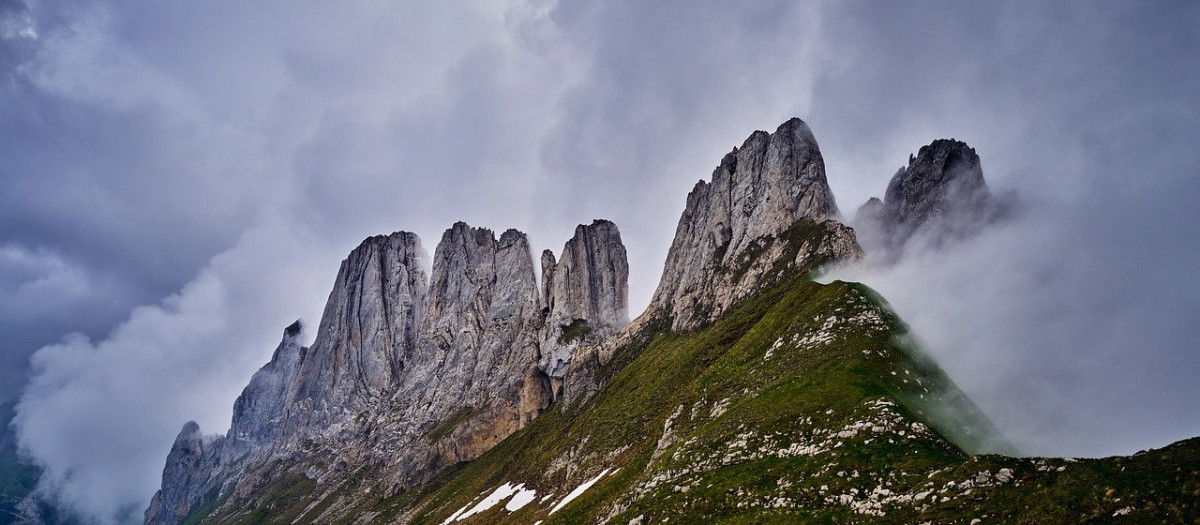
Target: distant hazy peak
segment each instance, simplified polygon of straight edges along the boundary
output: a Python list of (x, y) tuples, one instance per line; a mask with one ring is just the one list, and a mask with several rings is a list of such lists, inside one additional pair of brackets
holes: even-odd
[(980, 159), (976, 151), (965, 143), (954, 139), (938, 139), (920, 148), (916, 156), (910, 155), (908, 164), (895, 173), (888, 184), (883, 201), (873, 197), (859, 208), (852, 224), (868, 251), (880, 250), (884, 261), (894, 261), (913, 237), (919, 235), (936, 246), (969, 236), (999, 215), (1002, 207), (989, 190), (983, 176)]

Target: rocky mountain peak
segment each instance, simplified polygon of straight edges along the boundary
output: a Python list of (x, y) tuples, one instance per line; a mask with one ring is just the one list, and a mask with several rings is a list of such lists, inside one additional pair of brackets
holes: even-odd
[(542, 367), (556, 382), (564, 376), (569, 368), (575, 347), (585, 341), (594, 341), (612, 334), (628, 323), (628, 269), (627, 255), (617, 226), (610, 221), (598, 219), (587, 225), (581, 224), (576, 227), (573, 237), (564, 244), (561, 258), (557, 260), (549, 249), (542, 254), (543, 282), (546, 305), (546, 315)]
[(401, 372), (413, 354), (416, 333), (428, 310), (429, 281), (424, 269), (427, 256), (417, 235), (409, 232), (398, 232), (390, 235), (370, 237), (353, 250), (342, 263), (324, 311), (315, 341), (299, 362), (295, 381), (289, 395), (290, 403), (297, 405), (298, 426), (326, 429), (337, 412), (368, 406), (395, 393)]
[(984, 179), (979, 156), (976, 151), (965, 143), (954, 139), (938, 139), (920, 149), (890, 180), (883, 201), (873, 197), (859, 209), (854, 220), (854, 225), (864, 243), (883, 252), (886, 260), (894, 260), (912, 237), (919, 235), (936, 245), (970, 234), (999, 215), (1002, 207), (989, 190)]
[[(839, 212), (826, 178), (824, 162), (815, 138), (807, 124), (796, 117), (781, 124), (774, 133), (755, 131), (737, 148), (725, 155), (708, 182), (700, 180), (689, 194), (651, 308), (669, 314), (674, 329), (683, 330), (693, 328), (714, 318), (758, 286), (762, 278), (785, 251), (784, 242), (774, 242), (801, 220), (823, 224)], [(853, 232), (833, 221), (826, 226), (837, 233), (833, 244), (820, 250), (835, 256), (855, 256), (858, 252)]]
[(155, 493), (145, 514), (146, 523), (176, 523), (184, 519), (196, 503), (203, 500), (210, 477), (220, 460), (224, 437), (218, 436), (205, 436), (201, 433), (199, 425), (194, 421), (189, 421), (182, 428), (175, 440), (167, 459), (163, 474), (163, 489)]
[(627, 255), (617, 226), (609, 220), (595, 220), (589, 225), (578, 225), (572, 238), (565, 243), (561, 258), (547, 281), (549, 285), (547, 295), (550, 318), (555, 321), (581, 319), (586, 320), (594, 331), (610, 333), (628, 323), (628, 304), (627, 290), (628, 270)]
[(290, 337), (295, 337), (299, 336), (302, 331), (303, 326), (301, 320), (297, 320), (293, 323), (285, 328), (285, 336)]
[(227, 436), (227, 442), (222, 453), (222, 462), (229, 463), (252, 452), (268, 448), (275, 440), (280, 439), (289, 400), (289, 390), (295, 380), (299, 363), (306, 349), (301, 346), (302, 323), (298, 320), (286, 328), (282, 339), (273, 354), (271, 360), (253, 375), (249, 383), (235, 401), (231, 426)]
[(918, 222), (926, 220), (933, 214), (965, 201), (991, 198), (984, 180), (979, 157), (974, 149), (963, 142), (952, 139), (938, 139), (920, 149), (915, 157), (910, 155), (908, 166), (891, 179), (885, 194), (885, 207), (889, 215), (895, 216), (907, 222)]

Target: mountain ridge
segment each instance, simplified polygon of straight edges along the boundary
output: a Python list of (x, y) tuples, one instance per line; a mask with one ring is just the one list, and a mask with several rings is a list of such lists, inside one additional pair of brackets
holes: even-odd
[[(146, 513), (146, 523), (449, 523), (453, 522), (644, 523), (678, 517), (691, 522), (964, 522), (973, 517), (1018, 523), (1049, 516), (1064, 522), (1108, 518), (1196, 515), (1186, 496), (1199, 487), (1195, 470), (1173, 481), (1108, 472), (1144, 461), (1185, 465), (1200, 449), (1193, 441), (1178, 444), (1180, 451), (1079, 466), (1069, 461), (978, 455), (1001, 445), (990, 422), (912, 341), (907, 328), (876, 293), (859, 283), (814, 283), (812, 275), (830, 264), (860, 261), (864, 255), (854, 230), (840, 223), (816, 139), (802, 119), (789, 119), (773, 133), (755, 131), (688, 195), (651, 307), (628, 324), (626, 255), (615, 225), (603, 220), (578, 226), (559, 257), (543, 252), (539, 286), (525, 234), (509, 229), (497, 240), (491, 230), (455, 223), (435, 249), (432, 275), (422, 275), (418, 238), (404, 233), (369, 238), (344, 261), (312, 348), (298, 346), (299, 324), (287, 328), (279, 348), (239, 399), (227, 436), (202, 439), (193, 424), (185, 425), (165, 471), (163, 487)], [(915, 188), (898, 207), (890, 183), (882, 228), (900, 231), (898, 247), (933, 218), (951, 226), (960, 216), (992, 205), (974, 186), (947, 192), (962, 180), (983, 182), (977, 154), (963, 143), (935, 140), (892, 179), (897, 187)], [(1076, 475), (1120, 482), (1098, 498)]]
[[(475, 457), (528, 422), (553, 400), (552, 377), (561, 380), (560, 372), (540, 369), (543, 353), (568, 362), (578, 341), (559, 344), (560, 327), (546, 326), (550, 310), (544, 311), (527, 239), (523, 233), (510, 229), (496, 239), (492, 231), (458, 222), (445, 232), (432, 258), (432, 274), (425, 275), (425, 255), (416, 235), (405, 232), (367, 238), (342, 263), (312, 347), (299, 346), (299, 324), (288, 327), (272, 361), (259, 370), (237, 401), (230, 431), (197, 455), (195, 423), (185, 424), (164, 474), (164, 484), (146, 512), (146, 523), (178, 523), (197, 508), (215, 502), (220, 494), (250, 494), (275, 476), (271, 466), (277, 461), (302, 461), (313, 455), (335, 455), (340, 459), (317, 469), (334, 478), (346, 475), (340, 464), (393, 466), (384, 483), (396, 490), (423, 481), (448, 465)], [(569, 255), (555, 267), (565, 290), (576, 290), (576, 295), (556, 297), (556, 306), (582, 322), (596, 324), (596, 338), (611, 331), (626, 308), (627, 292), (611, 289), (627, 286), (627, 264), (618, 229), (608, 221), (581, 225), (566, 246)], [(604, 267), (591, 267), (594, 260), (607, 262)], [(606, 318), (591, 319), (598, 312)]]

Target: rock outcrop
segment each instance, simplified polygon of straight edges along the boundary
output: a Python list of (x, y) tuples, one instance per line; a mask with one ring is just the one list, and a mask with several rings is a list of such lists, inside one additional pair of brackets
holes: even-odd
[(289, 390), (294, 381), (301, 356), (305, 349), (301, 345), (302, 324), (299, 320), (285, 329), (283, 339), (272, 355), (271, 361), (253, 375), (250, 382), (235, 401), (232, 422), (223, 451), (222, 463), (232, 463), (252, 451), (267, 451), (281, 436), (281, 431), (287, 411)]
[[(618, 229), (609, 221), (579, 226), (559, 262), (551, 254), (543, 256), (544, 288), (539, 287), (528, 240), (522, 232), (509, 229), (497, 239), (491, 230), (458, 223), (446, 231), (434, 252), (431, 274), (426, 275), (426, 255), (417, 236), (406, 232), (368, 238), (342, 262), (312, 347), (300, 345), (302, 327), (299, 322), (288, 327), (270, 362), (256, 373), (235, 404), (232, 424), (226, 436), (204, 438), (195, 423), (189, 423), (176, 441), (163, 474), (163, 484), (146, 513), (146, 523), (174, 525), (198, 507), (225, 496), (248, 497), (280, 475), (317, 477), (335, 489), (348, 464), (378, 472), (384, 492), (400, 490), (432, 478), (447, 466), (476, 457), (538, 416), (555, 398), (555, 381), (561, 382), (578, 341), (562, 341), (562, 318), (592, 326), (597, 337), (619, 330), (627, 321), (627, 260)], [(308, 458), (325, 457), (324, 467), (314, 467)], [(308, 465), (289, 474), (287, 465)]]
[(201, 434), (199, 425), (192, 420), (185, 424), (175, 440), (166, 462), (163, 475), (163, 489), (155, 494), (145, 514), (146, 523), (177, 523), (183, 520), (196, 505), (206, 503), (211, 477), (219, 464), (225, 439), (223, 436), (205, 436)]
[(564, 246), (561, 259), (555, 260), (553, 253), (548, 250), (542, 254), (543, 286), (547, 303), (542, 367), (556, 383), (567, 373), (574, 350), (582, 343), (596, 341), (610, 335), (628, 323), (628, 268), (627, 257), (618, 228), (611, 221), (595, 220), (589, 225), (579, 225)]
[(951, 139), (940, 139), (920, 148), (915, 157), (910, 155), (908, 165), (901, 168), (890, 180), (883, 201), (873, 197), (858, 209), (853, 224), (863, 244), (873, 251), (878, 251), (884, 262), (894, 261), (915, 236), (935, 246), (968, 236), (1001, 215), (1005, 208), (990, 192), (983, 177), (980, 159), (975, 150), (963, 142)]
[(688, 196), (651, 308), (669, 314), (674, 330), (688, 330), (714, 319), (742, 298), (763, 284), (762, 279), (786, 251), (786, 242), (779, 242), (786, 231), (802, 219), (821, 224), (835, 232), (836, 242), (811, 249), (835, 257), (856, 257), (860, 254), (852, 231), (831, 219), (839, 213), (826, 179), (824, 162), (812, 132), (802, 120), (794, 118), (782, 124), (773, 134), (756, 130), (742, 145), (725, 156), (714, 171), (710, 182), (699, 181)]
[[(388, 235), (368, 238), (343, 261), (323, 314), (314, 344), (301, 357), (296, 376), (288, 395), (288, 434), (297, 439), (310, 438), (312, 433), (329, 434), (343, 430), (339, 424), (347, 419), (345, 414), (361, 412), (389, 398), (400, 385), (400, 375), (414, 352), (417, 332), (426, 315), (429, 280), (424, 271), (425, 253), (417, 236), (406, 231)], [(353, 434), (355, 428), (343, 429)]]

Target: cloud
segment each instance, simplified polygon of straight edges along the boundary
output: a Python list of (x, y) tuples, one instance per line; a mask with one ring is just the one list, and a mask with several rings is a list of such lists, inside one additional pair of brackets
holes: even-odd
[(262, 364), (264, 351), (274, 345), (293, 314), (316, 320), (327, 279), (314, 279), (331, 265), (307, 239), (284, 223), (268, 221), (253, 228), (235, 247), (219, 256), (182, 290), (156, 305), (139, 307), (109, 337), (95, 342), (78, 333), (40, 350), (33, 356), (31, 380), (17, 407), (16, 424), (20, 448), (46, 470), (38, 486), (47, 499), (99, 523), (137, 521), (149, 495), (156, 490), (164, 458), (181, 423), (193, 418), (214, 432), (227, 427), (234, 395), (245, 385), (247, 373)]
[[(1177, 228), (1178, 214), (1140, 215), (1146, 207), (1166, 204), (1146, 194), (1125, 195), (1120, 203), (1103, 191), (1089, 191), (1072, 205), (1037, 199), (1017, 218), (989, 227), (978, 236), (943, 250), (912, 250), (894, 267), (848, 270), (831, 277), (863, 281), (885, 295), (940, 364), (989, 415), (1023, 453), (1037, 455), (1073, 455), (1096, 456), (1126, 454), (1200, 434), (1195, 403), (1200, 365), (1191, 353), (1193, 320), (1200, 314), (1200, 284), (1186, 278), (1200, 257), (1200, 246), (1180, 237), (1174, 245), (1146, 236), (1146, 230)], [(1179, 210), (1196, 206), (1175, 198)]]
[(565, 217), (556, 230), (556, 237), (565, 238), (574, 224), (605, 216), (621, 226), (631, 262), (630, 301), (635, 313), (650, 302), (687, 193), (699, 179), (708, 179), (724, 153), (741, 144), (756, 128), (774, 130), (784, 119), (810, 113), (813, 84), (821, 68), (821, 4), (775, 1), (732, 4), (713, 2), (602, 2), (561, 2), (551, 16), (567, 39), (561, 43), (582, 60), (581, 80), (572, 84), (559, 102), (562, 115), (541, 147), (541, 157), (553, 184), (541, 186), (539, 195), (552, 216)]

